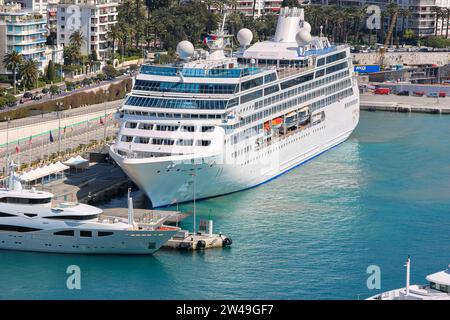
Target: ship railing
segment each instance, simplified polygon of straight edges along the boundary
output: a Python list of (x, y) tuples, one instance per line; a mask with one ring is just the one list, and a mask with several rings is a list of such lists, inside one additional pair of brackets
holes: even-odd
[(234, 68), (227, 69), (225, 68), (190, 68), (180, 67), (164, 66), (146, 65), (141, 66), (141, 73), (144, 74), (164, 76), (180, 76), (187, 77), (210, 78), (239, 78), (259, 73), (263, 71), (261, 68), (256, 67)]

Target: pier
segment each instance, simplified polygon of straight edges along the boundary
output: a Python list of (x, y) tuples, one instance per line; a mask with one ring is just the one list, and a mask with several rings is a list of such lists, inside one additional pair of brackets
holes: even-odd
[(360, 94), (360, 109), (370, 111), (379, 111), (402, 112), (408, 113), (411, 112), (435, 114), (450, 114), (450, 97), (442, 98), (419, 97), (409, 96), (399, 96), (392, 94), (386, 95), (364, 94)]

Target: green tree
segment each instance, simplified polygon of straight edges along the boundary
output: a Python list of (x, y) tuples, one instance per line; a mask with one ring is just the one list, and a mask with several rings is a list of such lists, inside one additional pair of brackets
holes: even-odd
[(38, 81), (39, 71), (37, 61), (29, 59), (31, 60), (26, 60), (22, 65), (19, 71), (20, 77), (21, 75), (23, 85), (29, 88), (33, 87), (36, 82)]
[(6, 54), (3, 60), (3, 63), (7, 69), (11, 70), (13, 74), (13, 81), (14, 93), (16, 93), (16, 83), (17, 69), (21, 67), (23, 65), (24, 61), (23, 56), (19, 53), (17, 51), (13, 51), (11, 52)]
[(117, 76), (117, 71), (114, 67), (110, 65), (107, 65), (102, 68), (103, 73), (108, 77), (113, 77)]
[(281, 6), (282, 7), (299, 7), (299, 1), (297, 0), (283, 0)]
[(82, 31), (78, 30), (76, 30), (70, 35), (69, 39), (70, 45), (80, 48), (86, 43), (84, 35), (83, 35)]
[(46, 73), (47, 80), (52, 82), (55, 81), (56, 77), (56, 72), (54, 64), (52, 60), (50, 60), (48, 65), (47, 68), (47, 75)]

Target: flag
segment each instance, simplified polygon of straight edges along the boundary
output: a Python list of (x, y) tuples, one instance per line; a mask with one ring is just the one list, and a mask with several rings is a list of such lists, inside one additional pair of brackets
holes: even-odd
[(49, 139), (50, 143), (53, 143), (54, 141), (54, 139), (51, 131), (50, 130)]
[(31, 145), (32, 140), (32, 136), (30, 136), (28, 142), (29, 145)]
[(18, 153), (20, 152), (20, 148), (19, 141), (15, 149), (17, 154)]
[(63, 130), (64, 135), (66, 132), (66, 125)]
[(103, 125), (104, 123), (104, 121), (102, 117), (100, 117), (100, 124)]

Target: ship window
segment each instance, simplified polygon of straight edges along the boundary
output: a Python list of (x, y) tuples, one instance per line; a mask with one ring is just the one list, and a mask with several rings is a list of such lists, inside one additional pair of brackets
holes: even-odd
[(133, 122), (126, 122), (125, 127), (127, 128), (131, 128), (133, 129), (137, 127), (137, 123)]
[(228, 108), (230, 108), (236, 105), (238, 105), (239, 101), (239, 98), (232, 98), (234, 99), (229, 100), (227, 107)]
[(276, 92), (279, 91), (279, 87), (277, 83), (276, 85), (270, 86), (264, 89), (264, 95), (268, 95)]
[(192, 146), (193, 144), (193, 140), (191, 139), (180, 139), (177, 141), (177, 145), (184, 146)]
[(347, 62), (343, 62), (333, 66), (326, 68), (326, 73), (329, 74), (337, 71), (343, 69), (347, 68), (348, 66)]
[(326, 63), (328, 64), (334, 62), (338, 60), (340, 60), (346, 57), (346, 53), (347, 52), (343, 51), (342, 52), (332, 55), (326, 57)]
[(197, 145), (207, 147), (205, 146), (209, 146), (211, 143), (211, 141), (210, 140), (199, 140), (197, 143)]
[(214, 127), (212, 126), (202, 126), (202, 132), (212, 132), (214, 131)]
[(146, 130), (152, 130), (153, 126), (152, 124), (142, 123), (139, 124), (139, 129)]
[(194, 126), (182, 126), (181, 129), (181, 131), (186, 132), (194, 132), (195, 130)]
[(246, 81), (241, 84), (241, 91), (247, 90), (261, 85), (263, 84), (263, 77), (260, 77)]
[(12, 225), (0, 225), (0, 231), (5, 231), (24, 232), (30, 232), (43, 230), (41, 229), (33, 228), (20, 226)]
[(319, 59), (318, 60), (317, 65), (318, 67), (324, 65), (325, 63), (325, 58), (321, 58)]
[(265, 76), (264, 77), (264, 83), (266, 83), (266, 84), (274, 81), (278, 78), (277, 77), (276, 73), (272, 73), (270, 74), (269, 74)]
[(98, 216), (97, 214), (93, 214), (91, 215), (65, 215), (51, 216), (43, 217), (47, 219), (62, 220), (90, 220), (98, 218)]
[(54, 235), (65, 236), (74, 236), (74, 230), (64, 230), (62, 231), (54, 232)]
[(134, 137), (130, 136), (122, 135), (121, 139), (119, 139), (123, 142), (132, 142), (133, 138)]
[(114, 234), (113, 232), (109, 232), (99, 231), (98, 234), (99, 237), (109, 236)]
[(311, 74), (304, 75), (287, 81), (281, 83), (281, 89), (283, 90), (288, 88), (313, 79), (313, 73), (309, 73)]
[(5, 198), (0, 198), (0, 202), (6, 203), (21, 204), (46, 204), (51, 202), (51, 198), (36, 199), (30, 198), (25, 198), (7, 197), (3, 197)]
[(80, 231), (80, 237), (92, 237), (92, 232), (90, 231)]
[(264, 90), (259, 90), (245, 95), (241, 97), (241, 104), (251, 101), (258, 98), (262, 97), (263, 91)]
[(325, 75), (325, 70), (323, 69), (316, 71), (315, 76), (317, 78), (321, 77)]
[(146, 137), (136, 137), (135, 139), (135, 143), (144, 144), (148, 144), (150, 140), (150, 138)]
[(17, 215), (1, 212), (0, 213), (0, 217), (13, 217)]

